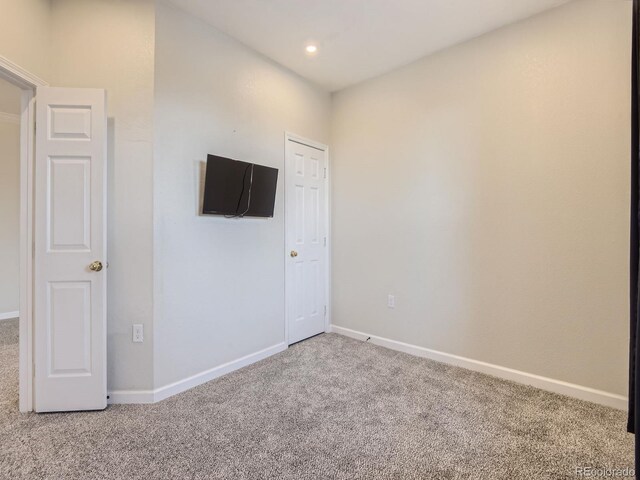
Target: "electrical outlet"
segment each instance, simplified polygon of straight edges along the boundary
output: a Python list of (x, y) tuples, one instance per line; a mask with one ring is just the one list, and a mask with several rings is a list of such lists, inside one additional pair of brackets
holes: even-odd
[(387, 306), (392, 309), (395, 308), (395, 296), (390, 294), (389, 296), (388, 294), (388, 302)]
[(144, 341), (143, 330), (143, 325), (141, 324), (134, 324), (133, 326), (132, 341), (135, 343), (141, 343)]

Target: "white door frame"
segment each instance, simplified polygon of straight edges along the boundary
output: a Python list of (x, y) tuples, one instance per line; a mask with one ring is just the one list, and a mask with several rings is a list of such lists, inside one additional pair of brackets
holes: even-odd
[(33, 199), (35, 135), (35, 88), (42, 86), (48, 86), (46, 82), (0, 55), (0, 77), (19, 87), (22, 91), (20, 125), (20, 255), (19, 344), (19, 408), (21, 412), (33, 411), (33, 273)]
[[(325, 251), (325, 259), (326, 263), (325, 276), (326, 299), (327, 311), (325, 318), (325, 332), (329, 332), (331, 324), (332, 299), (331, 290), (331, 277), (332, 273), (331, 264), (331, 165), (328, 145), (306, 138), (290, 132), (284, 132), (285, 147), (284, 170), (286, 170), (288, 162), (289, 142), (291, 141), (311, 147), (325, 152), (327, 173), (324, 180), (325, 190), (325, 213), (327, 244)], [(285, 272), (285, 330), (284, 335), (286, 344), (289, 345), (289, 335), (291, 319), (289, 314), (288, 303), (288, 291), (287, 264), (289, 253), (287, 241), (287, 230), (288, 226), (287, 222), (286, 179), (286, 172), (283, 176), (284, 192), (284, 230), (285, 240), (284, 250)]]

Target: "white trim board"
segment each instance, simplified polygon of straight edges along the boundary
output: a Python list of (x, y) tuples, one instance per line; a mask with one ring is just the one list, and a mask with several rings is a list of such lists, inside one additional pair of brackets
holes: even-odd
[(135, 391), (129, 390), (113, 391), (109, 393), (108, 404), (132, 404), (155, 403), (227, 374), (244, 367), (262, 360), (281, 352), (287, 349), (287, 344), (283, 342), (254, 353), (226, 363), (154, 390), (139, 390)]
[(368, 338), (370, 343), (398, 351), (471, 370), (518, 383), (532, 386), (544, 390), (626, 411), (628, 398), (620, 395), (533, 374), (528, 373), (505, 367), (450, 354), (377, 336), (364, 333), (335, 325), (331, 325), (331, 332), (364, 341)]
[(12, 319), (19, 318), (19, 311), (14, 311), (10, 312), (0, 313), (0, 321)]
[(33, 287), (33, 260), (32, 251), (34, 235), (33, 228), (33, 186), (35, 135), (35, 88), (48, 85), (45, 81), (4, 57), (0, 55), (0, 77), (22, 89), (20, 125), (20, 241), (20, 307), (21, 314), (19, 324), (19, 408), (21, 412), (28, 412), (33, 410), (33, 317), (32, 313)]
[(11, 83), (23, 89), (27, 88), (32, 89), (42, 86), (46, 86), (49, 84), (37, 76), (29, 72), (5, 57), (0, 55), (0, 77), (5, 79)]

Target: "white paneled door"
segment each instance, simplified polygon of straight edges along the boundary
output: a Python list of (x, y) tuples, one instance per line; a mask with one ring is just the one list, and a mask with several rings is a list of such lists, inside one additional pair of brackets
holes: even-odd
[(35, 368), (34, 396), (36, 412), (67, 411), (104, 409), (106, 405), (106, 104), (105, 90), (43, 87), (37, 89), (36, 103), (35, 208), (34, 284)]
[(327, 246), (326, 151), (288, 138), (286, 142), (285, 190), (286, 238), (286, 301), (288, 332), (288, 343), (291, 344), (325, 331), (326, 327), (325, 320), (327, 313), (327, 275), (328, 269)]

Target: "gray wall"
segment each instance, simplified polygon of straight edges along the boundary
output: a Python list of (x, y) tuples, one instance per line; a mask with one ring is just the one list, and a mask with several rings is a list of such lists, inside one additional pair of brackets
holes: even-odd
[[(334, 95), (331, 144), (333, 157), (333, 322), (339, 326), (622, 395), (627, 395), (627, 306), (631, 1), (581, 0), (499, 30)], [(386, 308), (387, 294), (396, 294), (396, 309)]]
[(50, 55), (51, 13), (51, 0), (0, 0), (0, 54), (30, 72), (46, 80), (49, 78), (51, 60)]
[[(284, 213), (283, 194), (284, 134), (286, 130), (323, 142), (328, 141), (330, 97), (296, 76), (202, 22), (171, 7), (159, 4), (157, 8), (155, 90), (154, 238), (155, 306), (155, 386), (160, 387), (284, 341)], [(226, 219), (198, 214), (201, 195), (202, 168), (208, 152), (280, 168), (274, 219)]]

